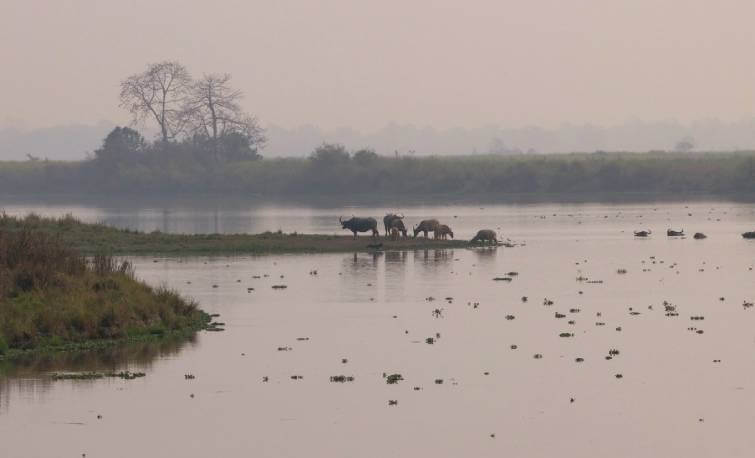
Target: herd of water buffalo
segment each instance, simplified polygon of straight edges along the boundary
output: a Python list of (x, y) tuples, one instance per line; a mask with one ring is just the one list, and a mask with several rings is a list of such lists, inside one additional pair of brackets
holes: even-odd
[[(448, 225), (442, 224), (436, 219), (427, 219), (422, 221), (412, 229), (415, 238), (421, 233), (428, 239), (428, 232), (433, 232), (434, 239), (446, 240), (450, 236), (453, 240), (454, 236), (452, 229)], [(372, 232), (373, 237), (379, 237), (378, 223), (376, 219), (371, 217), (357, 217), (353, 216), (347, 220), (339, 219), (343, 229), (347, 229), (353, 232), (355, 239), (358, 232)], [(402, 214), (388, 213), (383, 219), (385, 231), (385, 236), (393, 240), (398, 240), (400, 236), (408, 237), (408, 231), (404, 223)], [(483, 243), (498, 243), (496, 231), (484, 229), (479, 231), (471, 240), (472, 243), (478, 242)], [(684, 236), (684, 230), (677, 231), (672, 229), (667, 229), (667, 236), (672, 237)], [(648, 237), (652, 232), (648, 230), (634, 231), (635, 237)], [(703, 239), (708, 237), (704, 234), (699, 232), (694, 234), (694, 239)], [(741, 235), (745, 238), (755, 238), (755, 232), (747, 232)]]
[[(421, 232), (427, 239), (429, 231), (433, 233), (433, 238), (437, 239), (445, 240), (450, 236), (453, 240), (454, 236), (452, 229), (448, 225), (442, 224), (436, 219), (421, 220), (422, 221), (412, 229), (415, 239)], [(353, 232), (355, 239), (358, 232), (372, 232), (372, 237), (377, 237), (381, 234), (378, 230), (378, 223), (376, 219), (371, 217), (354, 217), (347, 220), (339, 219), (343, 229), (347, 229)], [(399, 236), (408, 237), (408, 231), (403, 221), (404, 217), (402, 214), (389, 213), (383, 219), (386, 237), (390, 237), (391, 240), (398, 240)], [(496, 231), (484, 229), (479, 231), (470, 242), (493, 243), (498, 243)]]

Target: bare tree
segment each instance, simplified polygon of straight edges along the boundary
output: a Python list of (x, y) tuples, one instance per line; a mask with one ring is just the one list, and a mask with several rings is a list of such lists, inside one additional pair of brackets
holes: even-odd
[(130, 76), (121, 82), (120, 106), (126, 109), (133, 115), (135, 124), (147, 118), (153, 118), (157, 123), (161, 133), (162, 140), (167, 141), (174, 138), (182, 132), (186, 125), (187, 117), (184, 108), (192, 84), (189, 72), (182, 64), (174, 61), (165, 61), (158, 63), (150, 64), (144, 72)]
[(248, 141), (250, 147), (254, 149), (262, 147), (265, 141), (264, 132), (254, 117), (244, 113), (240, 105), (243, 94), (240, 90), (231, 88), (229, 82), (232, 77), (228, 74), (205, 74), (202, 78), (194, 83), (184, 111), (187, 115), (193, 134), (211, 139), (216, 156), (219, 145), (219, 140), (232, 135), (235, 137), (242, 136)]

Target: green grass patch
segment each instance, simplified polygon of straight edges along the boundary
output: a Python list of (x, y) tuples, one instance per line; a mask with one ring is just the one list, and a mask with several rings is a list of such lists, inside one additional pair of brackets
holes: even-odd
[[(207, 327), (211, 317), (198, 308), (197, 304), (164, 287), (155, 288), (135, 279), (131, 264), (108, 255), (83, 256), (59, 235), (39, 228), (42, 221), (33, 216), (28, 222), (16, 220), (20, 225), (14, 230), (0, 227), (0, 356), (7, 357), (30, 351), (98, 348), (116, 342), (147, 338), (173, 333), (190, 332)], [(57, 225), (64, 227), (74, 224), (71, 220), (56, 220)]]

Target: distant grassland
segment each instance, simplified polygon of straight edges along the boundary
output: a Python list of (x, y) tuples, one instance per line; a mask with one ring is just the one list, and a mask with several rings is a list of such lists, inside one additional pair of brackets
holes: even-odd
[(268, 254), (367, 251), (370, 244), (381, 243), (381, 249), (400, 249), (404, 250), (463, 247), (470, 246), (466, 240), (436, 240), (419, 237), (390, 241), (383, 237), (376, 239), (363, 235), (355, 239), (350, 235), (322, 235), (270, 232), (259, 234), (202, 234), (190, 235), (155, 232), (148, 233), (119, 229), (104, 225), (83, 223), (70, 216), (58, 219), (32, 215), (22, 218), (0, 215), (0, 232), (14, 233), (26, 230), (32, 230), (55, 237), (67, 246), (84, 254), (106, 253), (113, 255), (165, 255), (180, 256), (226, 254)]
[(103, 167), (95, 161), (65, 162), (0, 162), (0, 192), (15, 193), (63, 192), (142, 193), (167, 192), (281, 196), (292, 195), (343, 195), (352, 194), (421, 196), (426, 195), (512, 194), (613, 193), (662, 193), (755, 194), (755, 152), (719, 153), (609, 153), (504, 156), (484, 155), (445, 157), (375, 157), (365, 161), (347, 157), (331, 161), (299, 158), (254, 160), (201, 166), (195, 161), (185, 159), (180, 151), (167, 150), (138, 162), (123, 161)]

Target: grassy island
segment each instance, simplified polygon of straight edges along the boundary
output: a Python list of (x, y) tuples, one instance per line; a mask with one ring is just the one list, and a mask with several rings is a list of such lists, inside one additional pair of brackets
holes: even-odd
[(9, 357), (31, 351), (84, 349), (101, 347), (122, 341), (147, 339), (161, 336), (192, 332), (208, 327), (211, 317), (200, 310), (194, 302), (185, 300), (176, 293), (165, 288), (154, 288), (135, 279), (131, 264), (106, 255), (83, 256), (63, 238), (49, 231), (37, 230), (30, 225), (20, 227), (16, 230), (5, 230), (10, 218), (4, 218), (5, 223), (0, 231), (0, 358)]
[(223, 254), (265, 254), (310, 253), (366, 251), (373, 249), (375, 244), (382, 244), (378, 248), (386, 250), (405, 250), (451, 248), (462, 248), (470, 245), (466, 240), (438, 240), (408, 237), (393, 241), (384, 237), (374, 238), (363, 235), (355, 239), (350, 235), (324, 235), (271, 232), (259, 234), (198, 234), (190, 235), (155, 232), (148, 233), (114, 228), (106, 225), (83, 223), (70, 216), (58, 219), (30, 215), (24, 218), (18, 218), (2, 215), (0, 219), (0, 231), (14, 233), (31, 229), (57, 238), (66, 245), (84, 254), (106, 253), (121, 255), (173, 255), (177, 256)]

